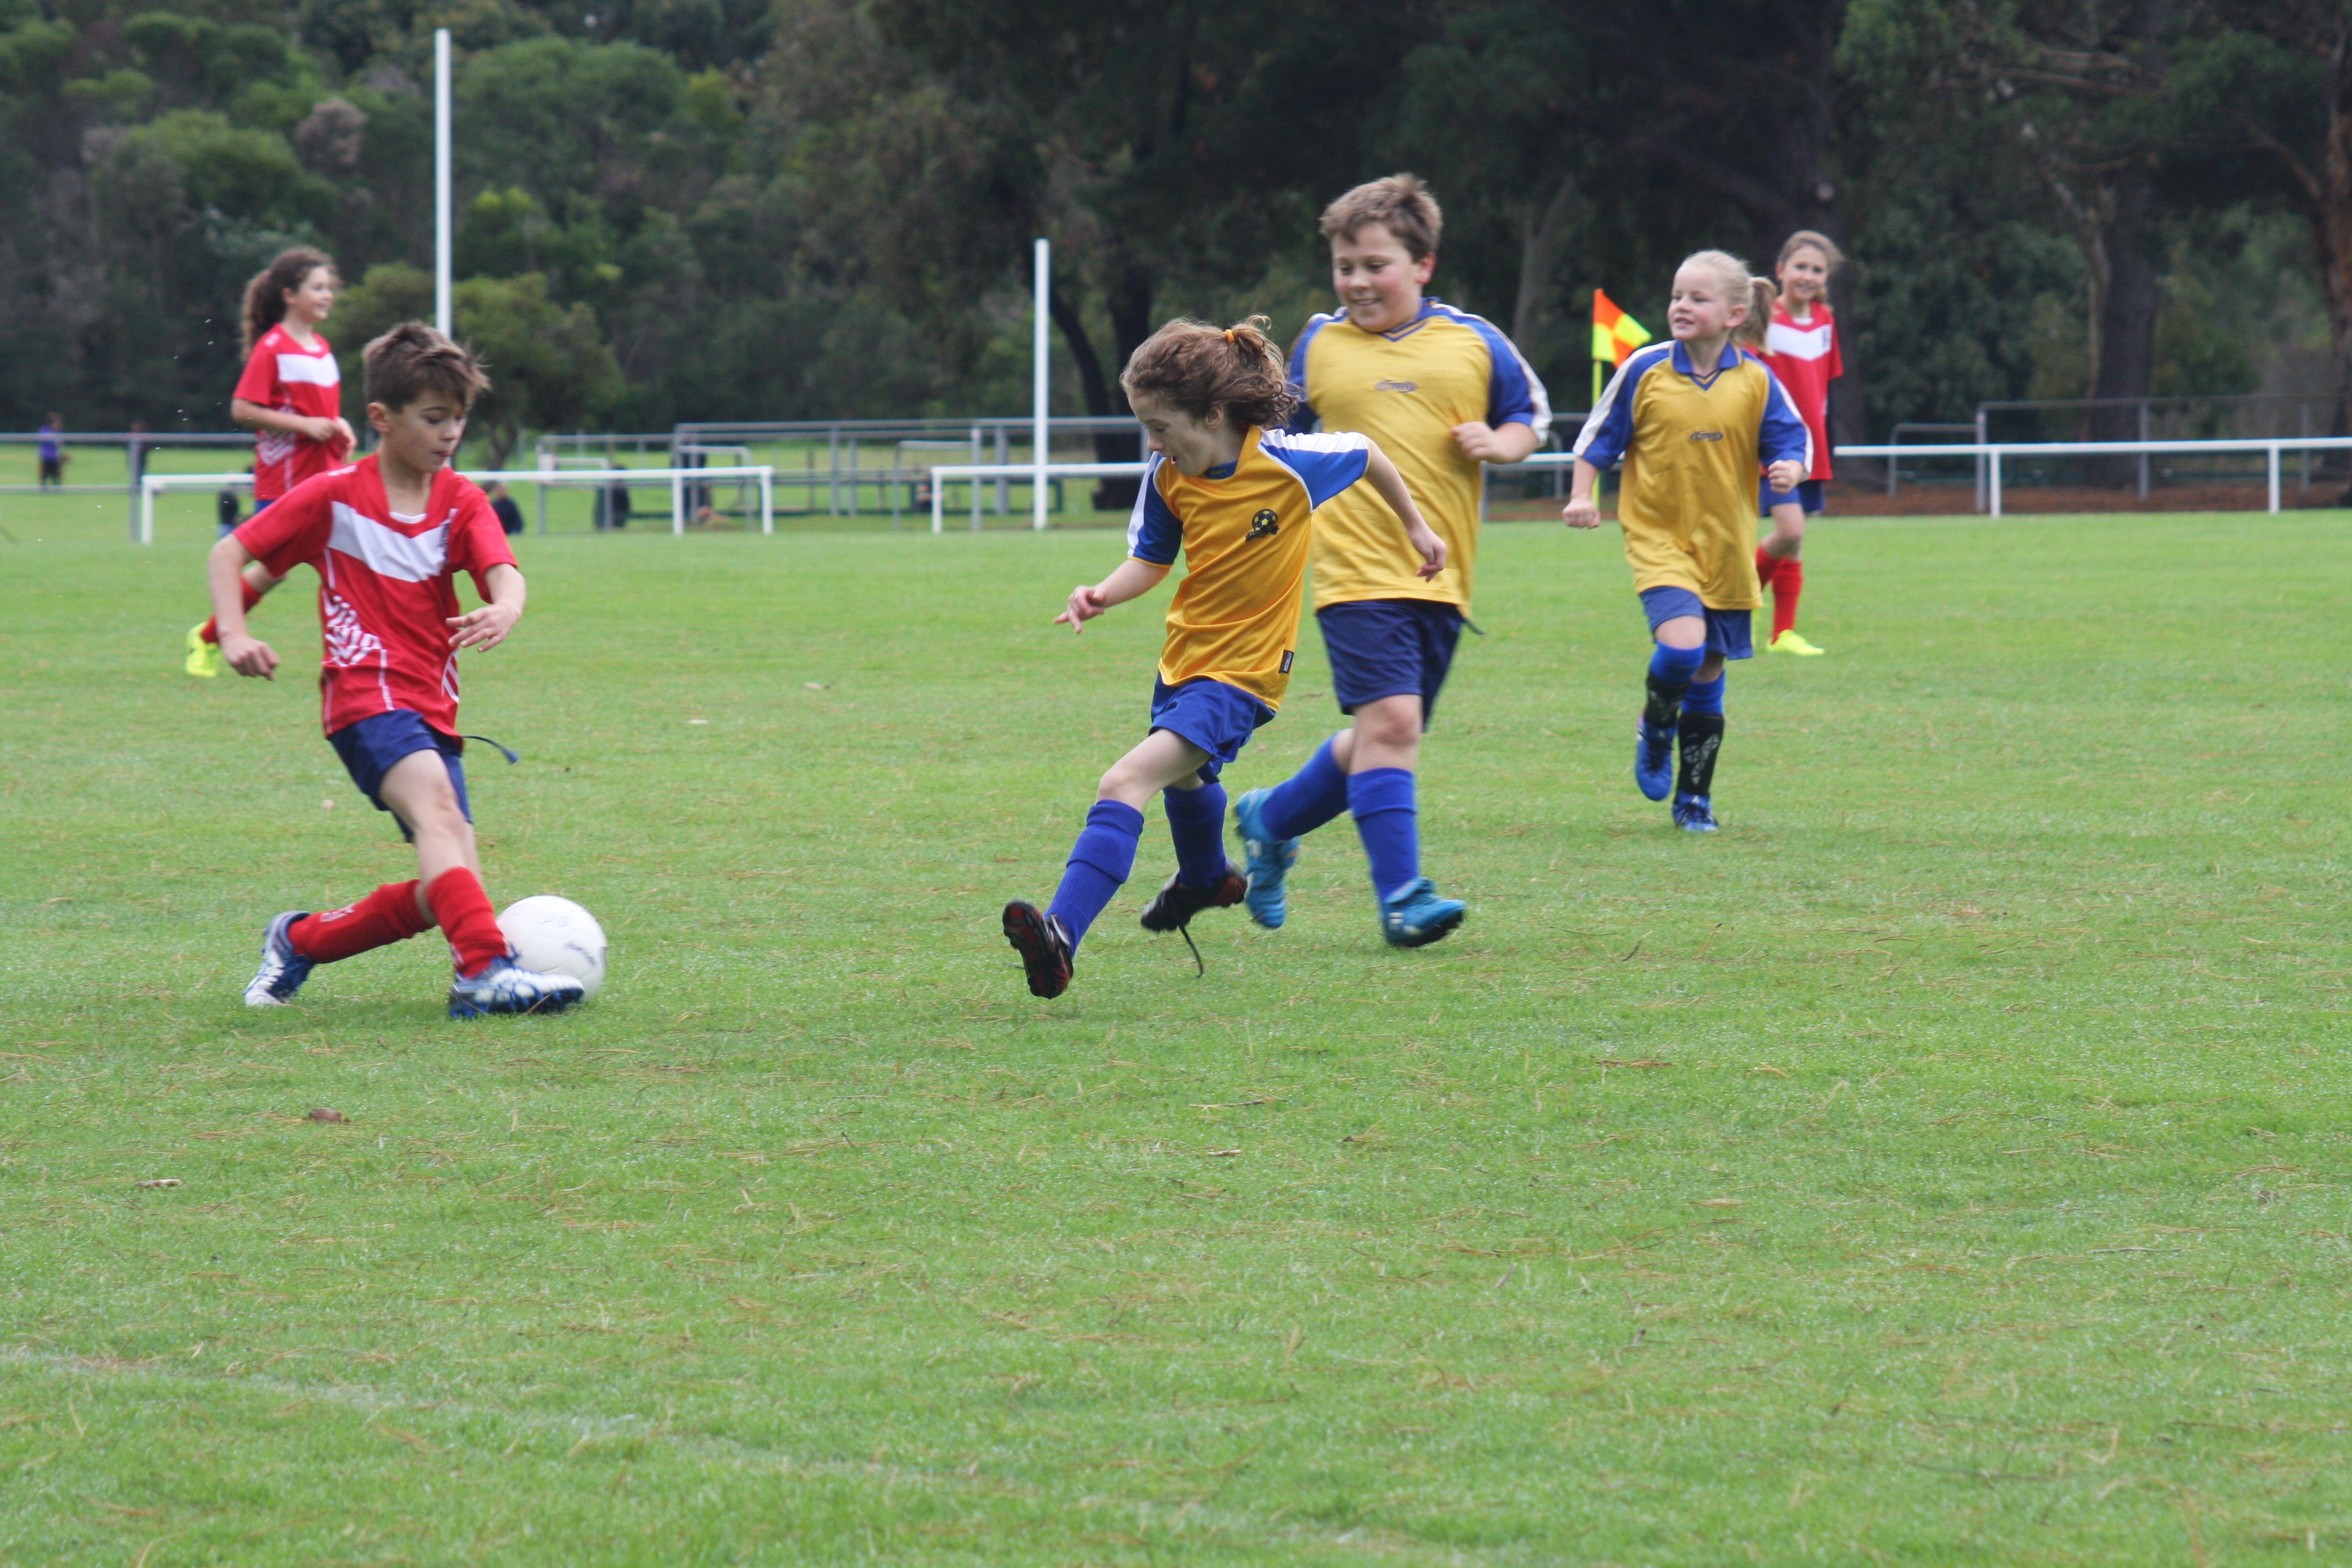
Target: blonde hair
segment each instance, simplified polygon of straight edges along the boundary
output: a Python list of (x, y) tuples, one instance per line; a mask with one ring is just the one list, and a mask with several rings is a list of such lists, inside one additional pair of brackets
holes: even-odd
[(1361, 228), (1377, 224), (1403, 244), (1416, 263), (1435, 253), (1444, 221), (1440, 206), (1423, 181), (1406, 172), (1360, 184), (1330, 203), (1320, 217), (1320, 230), (1324, 237), (1351, 239)]
[(1820, 232), (1808, 229), (1801, 229), (1791, 234), (1784, 242), (1775, 261), (1775, 272), (1797, 251), (1803, 248), (1813, 248), (1821, 252), (1832, 273), (1844, 265), (1846, 258), (1833, 241)]
[(1721, 282), (1728, 300), (1747, 303), (1747, 317), (1731, 331), (1732, 341), (1743, 349), (1756, 350), (1764, 342), (1773, 308), (1779, 294), (1771, 281), (1752, 276), (1745, 260), (1721, 250), (1712, 249), (1689, 254), (1681, 264), (1681, 268), (1698, 266), (1713, 271)]
[(1225, 329), (1186, 317), (1170, 321), (1136, 349), (1121, 375), (1120, 385), (1131, 399), (1139, 392), (1160, 399), (1193, 418), (1204, 421), (1220, 407), (1237, 423), (1278, 429), (1293, 416), (1300, 400), (1288, 381), (1282, 353), (1266, 334), (1271, 320), (1257, 314)]

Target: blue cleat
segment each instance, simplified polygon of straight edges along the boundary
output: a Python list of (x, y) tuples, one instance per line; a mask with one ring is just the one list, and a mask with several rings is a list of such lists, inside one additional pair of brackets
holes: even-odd
[(1702, 795), (1685, 795), (1677, 800), (1672, 812), (1675, 826), (1687, 832), (1704, 834), (1717, 832), (1719, 825), (1712, 813), (1709, 796)]
[(453, 1018), (469, 1018), (496, 1014), (559, 1013), (585, 999), (583, 983), (572, 976), (534, 972), (521, 968), (509, 956), (492, 960), (472, 976), (457, 976), (448, 994), (448, 1016)]
[(1423, 877), (1398, 895), (1381, 900), (1381, 921), (1383, 938), (1392, 946), (1412, 948), (1430, 944), (1444, 938), (1462, 923), (1467, 910), (1464, 902), (1437, 897), (1432, 879)]
[(1281, 929), (1286, 918), (1286, 875), (1298, 857), (1298, 839), (1276, 839), (1267, 835), (1263, 820), (1264, 801), (1270, 791), (1259, 788), (1244, 794), (1233, 805), (1234, 823), (1245, 849), (1247, 885), (1244, 901), (1253, 920), (1265, 929)]
[(287, 911), (275, 918), (267, 929), (261, 963), (256, 975), (245, 990), (244, 1000), (248, 1006), (258, 1007), (286, 1005), (294, 998), (314, 966), (313, 962), (299, 955), (292, 947), (289, 934), (292, 923), (306, 917), (309, 911)]
[(1638, 721), (1634, 776), (1641, 793), (1650, 801), (1664, 802), (1673, 790), (1675, 745), (1678, 731), (1676, 725), (1654, 726), (1645, 716)]

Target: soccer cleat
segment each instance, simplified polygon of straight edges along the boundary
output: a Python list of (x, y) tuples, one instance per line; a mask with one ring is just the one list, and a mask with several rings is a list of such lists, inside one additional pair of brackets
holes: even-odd
[(1267, 834), (1263, 822), (1263, 807), (1269, 790), (1256, 789), (1241, 795), (1233, 807), (1234, 822), (1245, 849), (1247, 889), (1244, 898), (1251, 918), (1265, 929), (1280, 929), (1286, 919), (1286, 873), (1297, 860), (1299, 840), (1274, 838)]
[(1679, 798), (1673, 808), (1673, 816), (1675, 826), (1687, 832), (1703, 834), (1717, 832), (1720, 826), (1712, 813), (1709, 797), (1703, 795), (1689, 795)]
[(1004, 907), (1002, 922), (1004, 934), (1022, 957), (1031, 994), (1046, 999), (1057, 997), (1066, 990), (1074, 974), (1074, 945), (1061, 921), (1024, 900), (1013, 900)]
[(524, 970), (509, 957), (496, 958), (471, 976), (457, 976), (448, 994), (448, 1016), (453, 1018), (469, 1018), (496, 1014), (559, 1013), (585, 999), (584, 984), (572, 976)]
[(1437, 897), (1432, 879), (1423, 877), (1395, 897), (1381, 900), (1381, 922), (1383, 938), (1392, 946), (1412, 948), (1433, 943), (1457, 928), (1465, 917), (1466, 906), (1462, 901)]
[(267, 928), (261, 963), (256, 975), (245, 990), (244, 1000), (248, 1006), (257, 1007), (285, 1005), (294, 998), (314, 966), (313, 962), (299, 955), (292, 947), (289, 933), (293, 923), (306, 917), (310, 911), (289, 911), (277, 916)]
[(224, 667), (217, 644), (206, 641), (202, 636), (203, 623), (188, 631), (186, 641), (187, 652), (184, 666), (185, 673), (190, 676), (204, 679), (215, 679)]
[(1675, 724), (1653, 725), (1645, 716), (1637, 722), (1637, 746), (1634, 773), (1638, 788), (1649, 801), (1664, 801), (1673, 788), (1675, 745), (1677, 731)]
[(1827, 650), (1811, 644), (1792, 627), (1777, 634), (1768, 646), (1769, 651), (1808, 657), (1820, 657)]
[(1197, 913), (1211, 909), (1229, 907), (1244, 900), (1245, 887), (1244, 873), (1229, 862), (1223, 878), (1205, 889), (1185, 886), (1172, 874), (1140, 915), (1139, 922), (1146, 931), (1160, 932), (1182, 930)]

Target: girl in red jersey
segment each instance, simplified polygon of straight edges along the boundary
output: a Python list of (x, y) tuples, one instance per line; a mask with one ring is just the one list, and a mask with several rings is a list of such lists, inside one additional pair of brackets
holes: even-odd
[[(340, 373), (330, 344), (316, 329), (331, 313), (339, 282), (332, 259), (313, 247), (298, 247), (284, 250), (247, 285), (240, 333), (247, 362), (232, 396), (231, 414), (236, 422), (258, 432), (254, 470), (257, 512), (303, 480), (336, 467), (353, 450), (353, 433), (341, 412)], [(215, 628), (210, 620), (189, 632), (186, 672), (208, 679), (221, 669)], [(273, 584), (256, 566), (247, 576), (247, 609), (251, 609)]]
[(1759, 355), (1789, 393), (1811, 433), (1814, 458), (1812, 470), (1793, 492), (1775, 492), (1764, 486), (1759, 510), (1773, 519), (1773, 531), (1757, 550), (1759, 582), (1773, 592), (1774, 616), (1769, 651), (1811, 657), (1826, 651), (1805, 640), (1794, 627), (1804, 578), (1800, 557), (1805, 518), (1822, 510), (1821, 486), (1832, 476), (1826, 418), (1829, 382), (1843, 374), (1834, 319), (1825, 300), (1829, 279), (1845, 259), (1832, 241), (1816, 231), (1799, 230), (1784, 242), (1775, 269), (1780, 289)]

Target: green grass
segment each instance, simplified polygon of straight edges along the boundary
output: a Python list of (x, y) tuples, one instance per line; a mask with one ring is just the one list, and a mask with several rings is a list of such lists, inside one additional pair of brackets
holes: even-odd
[[(1311, 840), (1284, 932), (1204, 916), (1207, 977), (1133, 920), (1171, 859), (1159, 825), (1059, 1003), (1029, 999), (994, 923), (1003, 899), (1048, 893), (1098, 773), (1140, 727), (1162, 597), (1072, 638), (1045, 623), (1116, 552), (1101, 534), (566, 537), (528, 542), (532, 610), (509, 647), (468, 661), (467, 722), (525, 755), (472, 773), (493, 897), (562, 890), (599, 912), (615, 942), (611, 989), (583, 1015), (455, 1026), (439, 1016), (446, 953), (430, 938), (320, 973), (294, 1009), (240, 1006), (263, 921), (414, 873), (318, 737), (310, 683), (193, 682), (176, 672), (204, 535), (181, 528), (147, 552), (12, 504), (0, 759), (0, 1561), (10, 1564), (612, 1563), (2227, 1563), (2352, 1560), (2347, 1261), (2346, 515), (1822, 522), (1812, 540), (1807, 629), (1832, 657), (1738, 667), (1714, 841), (1677, 836), (1626, 780), (1643, 637), (1614, 540), (1519, 524), (1490, 530), (1470, 643), (1426, 753), (1423, 821), (1432, 870), (1474, 910), (1458, 937), (1419, 953), (1382, 949), (1345, 823)], [(1238, 789), (1281, 776), (1330, 724), (1326, 666), (1307, 635), (1290, 706), (1228, 775)], [(306, 589), (258, 613), (280, 650), (316, 648)]]

